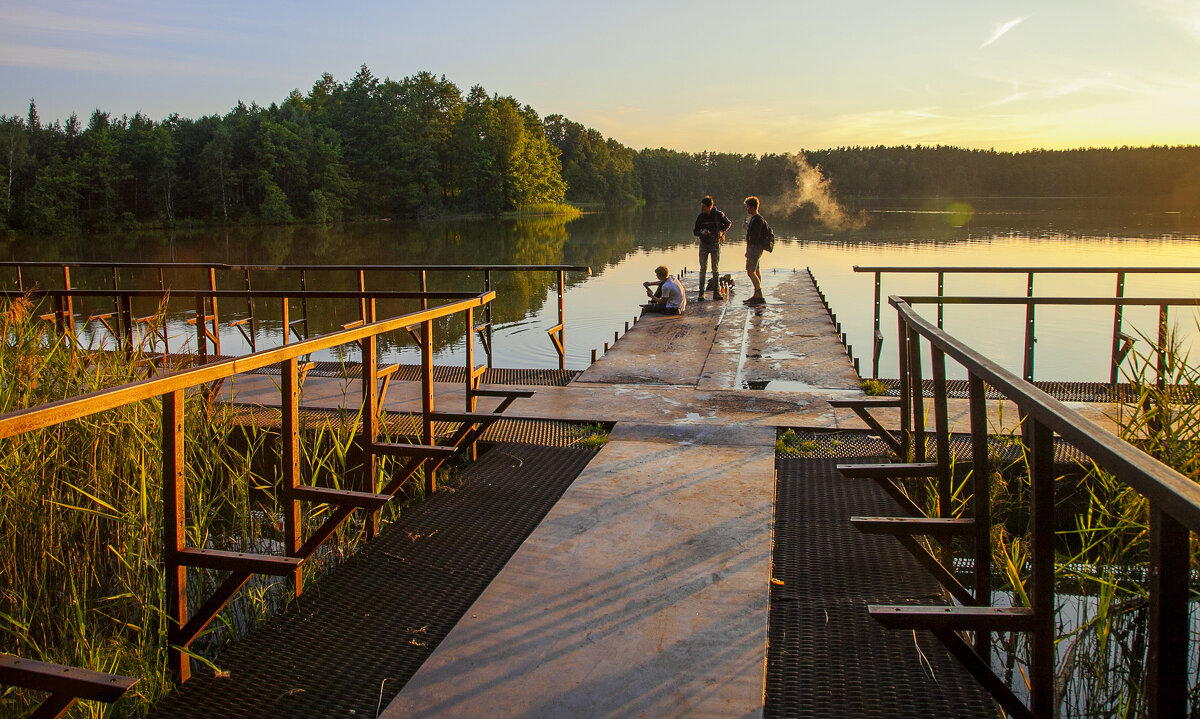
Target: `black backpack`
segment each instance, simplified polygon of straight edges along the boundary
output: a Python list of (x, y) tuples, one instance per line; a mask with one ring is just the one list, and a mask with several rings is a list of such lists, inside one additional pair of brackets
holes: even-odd
[(762, 223), (762, 228), (757, 234), (755, 244), (762, 246), (763, 250), (767, 252), (772, 252), (774, 245), (774, 235), (773, 230), (764, 218), (760, 214), (758, 216)]

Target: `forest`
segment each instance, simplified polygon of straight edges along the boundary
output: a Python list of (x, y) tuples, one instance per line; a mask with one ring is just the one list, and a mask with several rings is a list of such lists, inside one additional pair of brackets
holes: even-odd
[(883, 198), (968, 197), (1107, 197), (1161, 202), (1175, 208), (1200, 205), (1200, 146), (1098, 148), (1002, 152), (941, 146), (851, 147), (760, 155), (631, 148), (560, 115), (540, 116), (515, 98), (490, 95), (477, 84), (464, 94), (453, 82), (425, 71), (399, 80), (379, 79), (365, 65), (347, 83), (324, 74), (305, 95), (296, 89), (281, 102), (264, 106), (240, 103), (224, 115), (154, 120), (140, 113), (118, 116), (96, 109), (84, 125), (74, 114), (64, 122), (42, 123), (33, 99), (25, 116), (0, 115), (0, 148), (6, 188), (0, 198), (0, 228), (50, 233), (218, 224), (288, 224), (456, 214), (555, 211), (567, 204), (589, 207), (695, 200), (707, 193), (729, 202), (748, 193), (776, 196), (793, 190), (800, 167), (818, 167), (839, 201), (856, 203)]

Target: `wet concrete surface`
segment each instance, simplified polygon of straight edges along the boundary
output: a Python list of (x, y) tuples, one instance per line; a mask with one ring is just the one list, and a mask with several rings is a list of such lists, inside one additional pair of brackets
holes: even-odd
[[(537, 393), (512, 405), (504, 416), (615, 423), (611, 439), (382, 715), (390, 717), (507, 716), (534, 717), (754, 717), (762, 714), (774, 498), (775, 428), (866, 429), (851, 410), (831, 408), (828, 400), (862, 397), (858, 377), (806, 272), (770, 282), (764, 307), (743, 307), (744, 288), (730, 300), (691, 304), (683, 317), (646, 316), (567, 387), (528, 387)], [(302, 407), (358, 407), (358, 381), (312, 376), (304, 384)], [(243, 403), (278, 406), (277, 378), (242, 376), (225, 388), (225, 397)], [(420, 384), (394, 382), (383, 405), (390, 412), (420, 412)], [(440, 383), (435, 386), (435, 409), (454, 412), (464, 408), (464, 386)], [(989, 419), (996, 431), (1015, 428), (1019, 419), (1012, 404), (990, 402)], [(967, 401), (950, 400), (951, 430), (967, 430)], [(887, 428), (899, 426), (899, 410), (875, 412)], [(1087, 411), (1100, 422), (1111, 408), (1092, 406)], [(495, 408), (497, 399), (479, 399), (481, 412)]]
[(762, 714), (774, 491), (773, 428), (762, 426), (722, 432), (712, 427), (623, 424), (468, 612), (383, 713), (384, 718), (471, 716), (542, 717), (748, 717)]

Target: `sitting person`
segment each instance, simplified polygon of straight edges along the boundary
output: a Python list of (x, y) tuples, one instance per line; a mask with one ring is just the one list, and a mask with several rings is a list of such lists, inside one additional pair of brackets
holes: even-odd
[[(680, 314), (686, 309), (686, 300), (682, 287), (676, 278), (670, 274), (667, 266), (659, 266), (654, 270), (659, 281), (643, 283), (650, 301), (642, 306), (644, 313), (658, 313), (674, 315)], [(658, 287), (657, 291), (652, 293), (650, 287)]]

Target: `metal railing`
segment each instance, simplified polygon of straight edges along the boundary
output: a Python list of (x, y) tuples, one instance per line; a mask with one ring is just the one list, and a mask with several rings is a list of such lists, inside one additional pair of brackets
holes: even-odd
[[(493, 291), (376, 322), (358, 323), (347, 329), (241, 357), (226, 359), (55, 402), (0, 415), (0, 440), (128, 404), (162, 397), (163, 529), (166, 599), (169, 616), (169, 666), (181, 682), (191, 676), (187, 648), (255, 573), (291, 577), (297, 596), (303, 590), (301, 567), (358, 508), (366, 513), (364, 524), (368, 539), (375, 534), (378, 510), (395, 496), (416, 472), (423, 469), (426, 492), (436, 490), (436, 471), (459, 448), (470, 447), (515, 399), (532, 396), (530, 391), (480, 388), (486, 365), (475, 366), (474, 338), (468, 332), (466, 352), (465, 412), (438, 412), (434, 408), (433, 322), (463, 312), (469, 328), (476, 312), (496, 298)], [(279, 367), (284, 507), (284, 556), (223, 551), (185, 546), (184, 446), (188, 436), (184, 423), (184, 393), (190, 389), (272, 366)], [(302, 378), (299, 357), (345, 344), (358, 344), (362, 357), (362, 409), (358, 438), (362, 460), (355, 490), (336, 490), (301, 483), (299, 400)], [(377, 339), (382, 333), (406, 331), (418, 338), (421, 354), (420, 444), (379, 442), (379, 413), (385, 384), (396, 367), (380, 369), (377, 364)], [(185, 571), (189, 567), (230, 572), (226, 580), (196, 611), (189, 613)], [(301, 502), (327, 503), (335, 508), (324, 522), (304, 538), (301, 525)], [(397, 457), (402, 465), (381, 488), (375, 471), (378, 457)], [(498, 398), (500, 404), (490, 412), (476, 412), (478, 397)], [(448, 437), (437, 443), (434, 422), (455, 427)], [(197, 292), (201, 299), (212, 292)]]
[[(1109, 274), (1115, 276), (1114, 299), (1124, 298), (1126, 279), (1128, 275), (1181, 274), (1200, 274), (1200, 267), (988, 267), (968, 266), (956, 267), (934, 266), (855, 266), (854, 272), (874, 273), (874, 301), (872, 359), (872, 378), (879, 379), (879, 363), (884, 337), (881, 330), (882, 288), (884, 274), (937, 274), (937, 297), (943, 298), (946, 274), (1022, 274), (1026, 276), (1026, 297), (1033, 298), (1035, 276), (1039, 274)], [(1123, 303), (1111, 303), (1114, 307), (1114, 314), (1111, 353), (1110, 384), (1116, 384), (1119, 376), (1119, 365), (1131, 346), (1132, 338), (1123, 332)], [(1024, 354), (1022, 377), (1028, 381), (1034, 381), (1034, 347), (1036, 340), (1035, 303), (1028, 303), (1026, 312)], [(938, 303), (937, 326), (943, 328), (944, 304)], [(949, 298), (944, 298), (942, 302), (949, 303)], [(1106, 304), (1098, 301), (1090, 304)]]
[[(118, 349), (158, 351), (158, 342), (162, 343), (161, 354), (165, 357), (173, 352), (165, 327), (156, 325), (162, 318), (157, 314), (138, 316), (134, 311), (134, 299), (153, 299), (161, 303), (170, 297), (192, 299), (195, 308), (187, 322), (195, 328), (195, 353), (203, 364), (212, 356), (221, 356), (220, 332), (211, 325), (214, 316), (205, 314), (221, 299), (244, 299), (247, 303), (270, 299), (279, 299), (282, 331), (281, 344), (307, 339), (307, 329), (302, 333), (298, 328), (306, 319), (292, 320), (292, 300), (299, 300), (302, 307), (311, 299), (335, 299), (352, 300), (368, 308), (367, 319), (358, 320), (359, 325), (376, 319), (375, 302), (379, 300), (420, 300), (425, 307), (431, 301), (454, 301), (478, 296), (477, 292), (463, 291), (458, 292), (275, 290), (181, 290), (39, 289), (20, 290), (0, 289), (0, 296), (9, 299), (20, 296), (51, 299), (54, 310), (39, 316), (43, 320), (53, 321), (59, 332), (77, 341), (76, 320), (72, 307), (74, 298), (110, 298), (117, 309), (113, 312), (98, 313), (82, 319), (82, 327), (97, 323), (107, 331)], [(186, 339), (183, 347), (173, 348), (190, 354)], [(229, 323), (241, 329), (242, 320)]]
[(140, 680), (118, 675), (27, 659), (8, 654), (0, 654), (0, 684), (20, 687), (50, 694), (31, 715), (31, 719), (55, 719), (62, 716), (81, 699), (109, 703), (115, 702)]
[[(252, 275), (263, 273), (296, 272), (299, 292), (289, 293), (301, 299), (299, 317), (284, 323), (284, 333), (294, 332), (306, 339), (309, 334), (307, 296), (309, 282), (315, 275), (342, 274), (355, 284), (357, 291), (370, 297), (383, 298), (383, 292), (367, 289), (367, 274), (371, 273), (375, 279), (413, 273), (419, 285), (419, 292), (428, 294), (428, 274), (461, 274), (482, 273), (482, 292), (493, 290), (494, 273), (556, 272), (557, 302), (557, 324), (546, 331), (559, 357), (559, 369), (565, 369), (565, 282), (567, 273), (592, 273), (589, 266), (559, 265), (282, 265), (258, 264), (185, 263), (2, 261), (0, 267), (14, 270), (14, 285), (19, 292), (28, 289), (27, 273), (33, 269), (53, 270), (62, 277), (62, 286), (48, 289), (73, 290), (71, 272), (75, 269), (104, 273), (114, 297), (121, 291), (120, 269), (148, 271), (156, 273), (159, 294), (169, 291), (175, 296), (186, 290), (208, 290), (205, 306), (197, 308), (195, 322), (208, 324), (219, 355), (220, 313), (217, 300), (222, 297), (244, 298), (243, 318), (228, 324), (239, 330), (253, 351), (257, 351), (255, 296), (265, 296), (252, 290)], [(480, 324), (467, 330), (478, 334), (487, 357), (487, 366), (492, 368), (493, 310), (488, 304)], [(202, 288), (176, 287), (170, 276), (184, 270), (201, 271), (206, 275), (207, 286)], [(375, 319), (374, 302), (364, 297), (360, 307), (360, 319), (366, 323)], [(219, 279), (226, 284), (240, 284), (245, 293), (237, 295), (218, 294)], [(74, 320), (73, 306), (68, 295), (59, 314), (68, 325)], [(113, 313), (120, 313), (122, 309), (114, 300)]]
[[(1053, 718), (1056, 706), (1055, 497), (1054, 438), (1073, 446), (1148, 500), (1150, 512), (1149, 602), (1147, 704), (1150, 717), (1186, 716), (1188, 709), (1189, 601), (1190, 532), (1200, 531), (1200, 486), (1094, 423), (921, 317), (906, 298), (891, 296), (888, 302), (897, 310), (901, 397), (838, 402), (844, 406), (900, 409), (900, 437), (884, 436), (899, 453), (900, 462), (871, 465), (838, 465), (846, 476), (876, 479), (900, 502), (908, 517), (857, 517), (852, 520), (861, 531), (895, 535), (938, 579), (957, 602), (951, 606), (870, 606), (870, 614), (888, 628), (929, 630), (980, 680), (1011, 716)], [(990, 496), (989, 433), (985, 392), (990, 388), (1018, 407), (1029, 458), (1031, 533), (1029, 606), (992, 606), (991, 578), (993, 520)], [(952, 477), (946, 361), (947, 357), (967, 371), (971, 453), (970, 502), (962, 517), (951, 517)], [(1028, 706), (990, 667), (992, 632), (1022, 632), (1030, 634)], [(938, 509), (929, 517), (894, 481), (910, 477), (934, 479)], [(922, 368), (923, 345), (928, 346), (933, 388), (932, 409), (936, 461), (928, 462)], [(973, 581), (966, 587), (951, 569), (950, 544), (953, 537), (965, 537), (973, 546)], [(941, 543), (941, 553), (933, 553), (916, 540), (923, 535)], [(971, 644), (959, 632), (973, 632)]]

